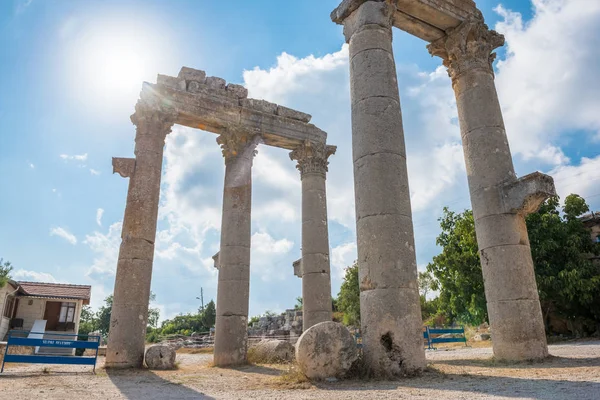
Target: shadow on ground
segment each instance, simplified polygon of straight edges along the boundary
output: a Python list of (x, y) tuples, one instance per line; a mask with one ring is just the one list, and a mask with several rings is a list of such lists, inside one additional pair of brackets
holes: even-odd
[(556, 356), (552, 356), (542, 361), (513, 363), (497, 361), (490, 359), (463, 359), (441, 360), (435, 360), (435, 365), (446, 365), (472, 367), (495, 368), (528, 369), (535, 369), (540, 368), (544, 369), (553, 368), (569, 368), (592, 367), (600, 367), (600, 358), (595, 357), (589, 358), (576, 358)]
[(344, 391), (387, 390), (398, 390), (415, 389), (444, 391), (449, 398), (455, 398), (460, 393), (468, 398), (470, 393), (474, 395), (495, 396), (506, 398), (520, 398), (546, 400), (568, 399), (587, 400), (598, 400), (600, 392), (600, 382), (580, 381), (528, 378), (504, 377), (481, 375), (457, 374), (447, 374), (435, 372), (427, 372), (418, 378), (408, 378), (395, 381), (372, 381), (366, 384), (362, 381), (341, 381), (333, 384), (315, 383), (316, 387), (323, 390)]
[(167, 399), (178, 399), (186, 400), (191, 399), (214, 400), (214, 398), (180, 384), (164, 379), (149, 370), (115, 370), (107, 369), (106, 372), (112, 383), (116, 386), (123, 396), (130, 400)]

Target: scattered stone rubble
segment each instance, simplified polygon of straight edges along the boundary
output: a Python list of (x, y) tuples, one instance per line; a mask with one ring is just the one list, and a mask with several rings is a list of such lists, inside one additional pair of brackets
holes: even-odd
[(260, 317), (258, 322), (254, 323), (248, 330), (248, 336), (252, 338), (253, 337), (270, 338), (268, 337), (287, 338), (294, 338), (299, 336), (302, 334), (303, 324), (303, 314), (302, 310), (289, 309), (280, 315), (274, 316), (264, 316)]

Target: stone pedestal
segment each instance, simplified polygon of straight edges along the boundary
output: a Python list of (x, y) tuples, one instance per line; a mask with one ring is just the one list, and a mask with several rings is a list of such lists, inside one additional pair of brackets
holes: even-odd
[(331, 321), (332, 313), (331, 285), (326, 194), (326, 175), (329, 156), (335, 153), (336, 147), (318, 143), (308, 142), (290, 153), (290, 159), (298, 161), (297, 168), (301, 171), (302, 189), (302, 254), (301, 265), (304, 331), (319, 322)]
[(446, 36), (428, 45), (430, 53), (442, 58), (451, 78), (456, 97), (463, 146), (483, 275), (495, 357), (502, 360), (517, 360), (540, 359), (548, 355), (545, 332), (526, 226), (524, 218), (527, 213), (535, 211), (548, 196), (554, 194), (554, 186), (551, 178), (542, 174), (535, 174), (517, 180), (514, 170), (500, 106), (495, 88), (492, 64), (495, 57), (494, 49), (504, 44), (503, 36), (491, 30), (478, 18), (471, 18), (456, 28), (449, 29)]
[(214, 366), (231, 366), (247, 363), (247, 339), (249, 296), (250, 262), (251, 228), (251, 205), (252, 183), (251, 177), (252, 163), (260, 137), (237, 132), (226, 132), (218, 137), (217, 141), (222, 147), (226, 165), (224, 189), (220, 252), (218, 258), (219, 273), (218, 279), (214, 357)]
[(356, 2), (356, 6), (348, 16), (343, 19), (345, 37), (350, 46), (350, 68), (352, 111), (352, 131), (359, 273), (361, 297), (361, 323), (365, 363), (372, 375), (380, 377), (395, 376), (417, 373), (425, 367), (421, 316), (417, 280), (417, 270), (403, 131), (395, 63), (392, 48), (392, 23), (395, 7), (387, 2), (374, 1)]
[(135, 159), (113, 158), (114, 171), (130, 179), (122, 231), (122, 239), (116, 273), (109, 339), (106, 358), (106, 367), (123, 368), (131, 367), (140, 368), (143, 363), (154, 250), (164, 144), (166, 135), (170, 132), (175, 119), (174, 115), (150, 108), (139, 102), (131, 119), (137, 128), (136, 132)]

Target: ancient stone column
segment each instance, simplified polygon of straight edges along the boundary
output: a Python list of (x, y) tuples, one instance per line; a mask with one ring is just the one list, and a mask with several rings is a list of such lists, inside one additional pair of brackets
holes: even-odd
[(242, 132), (228, 131), (219, 136), (217, 141), (221, 146), (226, 165), (225, 176), (220, 249), (218, 260), (219, 271), (217, 296), (214, 359), (215, 366), (231, 366), (247, 363), (247, 338), (249, 298), (251, 227), (251, 196), (252, 192), (251, 177), (252, 163), (256, 147), (261, 139), (258, 135), (252, 136)]
[(484, 281), (488, 313), (492, 329), (494, 354), (496, 358), (504, 360), (542, 359), (548, 355), (545, 333), (527, 231), (524, 217), (527, 213), (535, 211), (548, 196), (554, 194), (554, 185), (551, 177), (537, 173), (517, 179), (515, 173), (495, 85), (492, 64), (496, 54), (491, 52), (504, 44), (504, 37), (488, 28), (480, 18), (465, 21), (460, 26), (446, 31), (448, 35), (427, 46), (430, 53), (442, 58), (451, 78), (456, 98), (464, 153)]
[(175, 121), (175, 115), (153, 109), (143, 103), (138, 103), (131, 119), (136, 126), (135, 151), (135, 159), (113, 158), (114, 171), (130, 179), (122, 231), (122, 237), (116, 273), (109, 339), (106, 357), (106, 366), (115, 368), (142, 367), (144, 352), (156, 230), (164, 143), (166, 137)]
[(326, 191), (326, 175), (329, 156), (335, 153), (336, 147), (318, 143), (311, 143), (307, 142), (290, 153), (290, 158), (297, 161), (297, 167), (301, 173), (302, 189), (302, 253), (301, 266), (303, 309), (303, 331), (320, 322), (331, 321), (332, 311), (330, 267)]
[(392, 48), (392, 20), (395, 7), (387, 1), (345, 1), (331, 14), (334, 22), (343, 23), (346, 40), (349, 44), (352, 118), (352, 134), (360, 291), (361, 321), (364, 357), (371, 374), (383, 377), (417, 373), (425, 367), (421, 312), (417, 281), (417, 270), (403, 128), (395, 63)]

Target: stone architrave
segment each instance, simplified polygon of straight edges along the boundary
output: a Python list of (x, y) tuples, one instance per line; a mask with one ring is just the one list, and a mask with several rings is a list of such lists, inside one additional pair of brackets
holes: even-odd
[(352, 120), (352, 137), (357, 228), (357, 238), (360, 292), (361, 324), (365, 364), (373, 376), (401, 376), (420, 372), (426, 365), (423, 345), (422, 322), (417, 281), (417, 270), (403, 128), (395, 63), (392, 48), (392, 24), (396, 7), (389, 2), (345, 0), (340, 7), (346, 11), (332, 14), (333, 21), (344, 24), (344, 36), (349, 43)]
[(537, 173), (517, 179), (514, 169), (499, 102), (494, 82), (492, 63), (496, 56), (493, 50), (504, 44), (504, 37), (486, 26), (482, 17), (466, 19), (460, 26), (446, 30), (446, 36), (431, 43), (427, 48), (432, 55), (441, 57), (448, 71), (456, 97), (462, 140), (481, 262), (484, 279), (488, 313), (492, 330), (494, 356), (502, 360), (518, 360), (541, 359), (549, 355), (525, 220), (527, 213), (534, 212), (547, 197), (555, 193), (552, 177)]
[(320, 322), (331, 321), (332, 315), (330, 267), (327, 212), (326, 185), (326, 175), (328, 163), (328, 157), (335, 153), (336, 147), (327, 145), (323, 143), (312, 143), (308, 141), (290, 153), (290, 158), (297, 161), (297, 169), (301, 172), (302, 190), (302, 257), (300, 262), (301, 268), (304, 330)]
[(119, 252), (110, 325), (110, 338), (107, 349), (106, 366), (114, 368), (142, 367), (143, 362), (154, 251), (164, 145), (166, 136), (170, 132), (176, 116), (170, 112), (151, 107), (140, 101), (136, 106), (136, 111), (131, 117), (131, 121), (136, 125), (135, 152), (135, 159), (113, 158), (114, 171), (122, 176), (130, 178)]
[(221, 146), (226, 166), (225, 175), (220, 249), (218, 257), (218, 266), (219, 270), (217, 296), (214, 359), (215, 366), (229, 366), (245, 364), (247, 360), (247, 337), (249, 301), (250, 257), (251, 231), (251, 198), (252, 188), (251, 169), (256, 147), (261, 141), (261, 136), (235, 131), (230, 131), (220, 135), (216, 140)]

